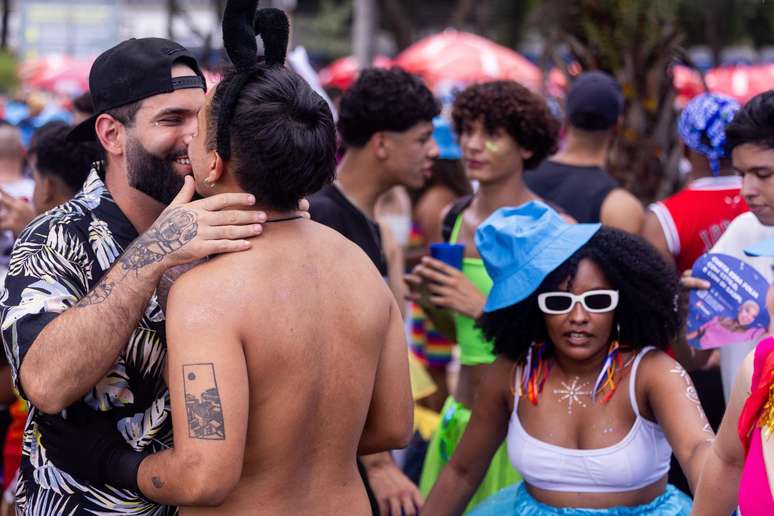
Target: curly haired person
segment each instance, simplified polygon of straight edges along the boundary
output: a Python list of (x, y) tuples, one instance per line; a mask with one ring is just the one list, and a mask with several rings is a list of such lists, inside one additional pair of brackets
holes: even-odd
[[(465, 244), (462, 271), (452, 268), (440, 261), (425, 257), (406, 279), (415, 292), (427, 291), (430, 305), (443, 308), (452, 317), (460, 353), (461, 366), (456, 389), (442, 408), (442, 421), (428, 449), (419, 488), (426, 495), (453, 452), (470, 417), (470, 412), (478, 385), (494, 359), (491, 345), (474, 326), (474, 320), (481, 314), (491, 282), (473, 242), (473, 236), (478, 226), (496, 209), (506, 206), (516, 206), (539, 198), (528, 189), (523, 180), (523, 168), (534, 166), (555, 150), (559, 123), (550, 114), (543, 99), (514, 81), (496, 81), (472, 86), (461, 92), (455, 100), (452, 117), (460, 142), (465, 170), (469, 179), (478, 183), (477, 193), (454, 202), (442, 216), (445, 240), (451, 243)], [(494, 492), (518, 481), (520, 477), (510, 464), (503, 447), (494, 457), (488, 473), (470, 504), (469, 509)]]
[(484, 335), (494, 343), (495, 360), (479, 387), (470, 422), (458, 446), (428, 498), (423, 515), (458, 515), (484, 477), (490, 460), (505, 440), (510, 461), (525, 479), (521, 484), (505, 488), (473, 509), (475, 515), (569, 516), (657, 514), (661, 516), (689, 515), (689, 497), (666, 483), (672, 449), (694, 487), (713, 436), (687, 372), (663, 351), (681, 329), (678, 277), (657, 252), (640, 238), (597, 224), (567, 224), (544, 203), (532, 202), (519, 207), (499, 209), (476, 232), (476, 245), (494, 282), (479, 323)]
[[(327, 186), (310, 198), (312, 219), (334, 229), (359, 246), (368, 255), (403, 307), (406, 290), (403, 280), (404, 260), (402, 251), (388, 227), (375, 222), (375, 207), (378, 199), (397, 185), (413, 189), (420, 188), (431, 175), (434, 160), (438, 155), (438, 147), (432, 137), (433, 127), (432, 120), (441, 111), (437, 101), (420, 79), (399, 68), (369, 69), (362, 71), (358, 79), (344, 94), (340, 103), (338, 130), (346, 149), (337, 169), (335, 183)], [(387, 452), (359, 458), (375, 511), (385, 514), (400, 507), (406, 515), (414, 514), (421, 502), (418, 489), (397, 467)]]

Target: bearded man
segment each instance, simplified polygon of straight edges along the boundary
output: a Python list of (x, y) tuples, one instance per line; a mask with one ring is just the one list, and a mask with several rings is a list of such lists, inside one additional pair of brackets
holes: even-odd
[(66, 419), (78, 419), (83, 423), (110, 420), (101, 436), (89, 442), (96, 449), (118, 436), (137, 452), (157, 452), (172, 444), (169, 398), (163, 374), (165, 360), (164, 315), (154, 290), (167, 269), (215, 254), (246, 250), (251, 246), (247, 239), (259, 235), (266, 213), (240, 209), (255, 203), (254, 196), (244, 193), (229, 193), (191, 202), (195, 190), (186, 145), (197, 129), (197, 114), (205, 100), (205, 80), (196, 61), (186, 49), (171, 41), (155, 38), (127, 40), (100, 55), (92, 67), (89, 80), (96, 113), (73, 129), (69, 137), (75, 140), (97, 140), (104, 151), (104, 161), (96, 163), (80, 191), (72, 200), (35, 219), (21, 235), (11, 257), (4, 295), (0, 301), (3, 340), (17, 390), (32, 405), (23, 440), (23, 454), (17, 493), (17, 509), (20, 514), (171, 514), (176, 510), (146, 499), (138, 489), (113, 487), (122, 484), (110, 462), (100, 465), (99, 481), (80, 481), (72, 472), (83, 457), (74, 456), (55, 467), (40, 442), (39, 431), (43, 420), (54, 429)]

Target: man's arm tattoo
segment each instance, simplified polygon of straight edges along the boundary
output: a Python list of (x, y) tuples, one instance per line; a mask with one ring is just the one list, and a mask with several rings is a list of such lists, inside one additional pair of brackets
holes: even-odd
[(214, 366), (211, 362), (201, 364), (186, 364), (182, 366), (184, 381), (184, 391), (187, 416), (189, 437), (197, 439), (218, 440), (225, 440), (224, 422), (220, 397), (215, 376)]
[(159, 262), (167, 255), (181, 248), (194, 239), (198, 231), (198, 223), (196, 214), (190, 210), (181, 207), (173, 209), (167, 213), (163, 213), (160, 219), (145, 233), (136, 240), (118, 260), (125, 272), (136, 271), (150, 264)]
[[(183, 208), (176, 208), (167, 213), (162, 215), (157, 224), (133, 242), (117, 262), (127, 274), (130, 271), (137, 271), (147, 265), (161, 261), (165, 256), (181, 248), (196, 237), (198, 230), (198, 224), (196, 214)], [(83, 308), (104, 302), (110, 295), (115, 286), (114, 282), (104, 282), (97, 285), (74, 306)]]
[(165, 483), (160, 477), (156, 476), (152, 477), (152, 483), (154, 487), (158, 489), (162, 488), (165, 484)]
[(74, 306), (80, 308), (84, 308), (88, 306), (99, 304), (105, 301), (111, 293), (115, 285), (113, 282), (103, 282), (98, 284)]

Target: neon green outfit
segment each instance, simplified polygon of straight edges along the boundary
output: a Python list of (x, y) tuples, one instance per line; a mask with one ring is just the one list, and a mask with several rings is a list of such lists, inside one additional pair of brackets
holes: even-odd
[[(472, 412), (449, 395), (441, 412), (441, 421), (429, 445), (424, 463), (419, 487), (423, 496), (427, 496), (443, 468), (447, 464), (463, 434)], [(495, 358), (491, 343), (485, 340), (479, 329), (475, 328), (475, 320), (459, 314), (454, 314), (455, 328), (460, 351), (460, 363), (467, 366), (486, 364), (491, 364)], [(467, 507), (466, 513), (489, 496), (502, 489), (521, 481), (521, 477), (511, 464), (507, 454), (504, 442), (495, 453), (485, 476)], [(487, 294), (493, 285), (480, 258), (467, 258), (463, 260), (463, 273), (483, 294)], [(462, 219), (461, 213), (456, 219), (449, 241), (456, 244), (461, 225)]]

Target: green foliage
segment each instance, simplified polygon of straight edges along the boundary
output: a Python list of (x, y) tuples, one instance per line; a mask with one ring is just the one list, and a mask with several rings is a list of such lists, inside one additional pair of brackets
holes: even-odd
[(636, 66), (639, 59), (645, 59), (657, 49), (665, 27), (670, 27), (674, 25), (677, 13), (675, 1), (670, 0), (574, 0), (546, 2), (551, 11), (559, 12), (558, 23), (564, 35), (570, 38), (570, 43), (574, 51), (581, 53), (580, 58), (586, 66), (612, 71), (617, 70), (626, 65), (624, 48), (632, 52), (636, 62), (630, 63)]
[(761, 47), (767, 45), (774, 45), (774, 2), (771, 0), (760, 0), (756, 2), (756, 7), (745, 25), (746, 26), (753, 44), (757, 47)]
[(322, 35), (333, 37), (339, 37), (348, 29), (353, 13), (353, 2), (338, 2), (335, 0), (321, 0), (318, 12), (314, 15), (314, 19), (310, 24), (310, 28), (314, 29)]
[(673, 176), (670, 166), (678, 150), (674, 130), (676, 114), (673, 105), (675, 95), (670, 66), (677, 52), (681, 34), (677, 24), (677, 4), (672, 0), (548, 0), (542, 6), (543, 18), (550, 20), (542, 26), (545, 31), (556, 31), (559, 40), (568, 44), (575, 58), (584, 70), (601, 69), (613, 75), (622, 86), (626, 102), (620, 134), (612, 151), (609, 163), (610, 171), (628, 188), (645, 201), (659, 196)]
[(541, 0), (492, 0), (491, 33), (487, 35), (502, 45), (514, 48), (520, 43), (525, 33), (529, 28), (529, 13), (533, 11), (539, 4)]
[(0, 53), (0, 92), (7, 93), (14, 91), (20, 82), (17, 74), (17, 62), (15, 56), (6, 51), (2, 50)]
[(719, 49), (729, 45), (748, 44), (758, 47), (768, 44), (774, 44), (774, 4), (769, 0), (682, 0), (678, 3), (680, 24), (686, 34), (686, 45), (706, 45), (715, 46)]
[(353, 1), (319, 0), (319, 10), (313, 13), (306, 13), (298, 12), (294, 19), (295, 36), (300, 38), (299, 42), (307, 48), (334, 58), (345, 56), (351, 54), (351, 24), (353, 12)]

